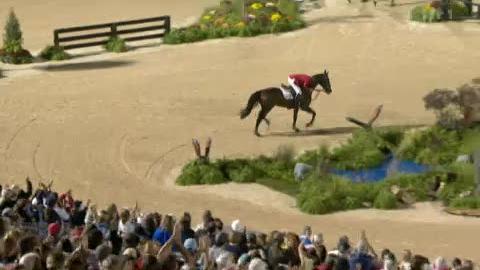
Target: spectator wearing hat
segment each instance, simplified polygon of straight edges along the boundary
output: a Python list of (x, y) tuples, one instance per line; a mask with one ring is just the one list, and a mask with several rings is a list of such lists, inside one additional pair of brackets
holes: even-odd
[(48, 225), (48, 236), (55, 240), (55, 243), (58, 238), (59, 238), (60, 234), (62, 228), (61, 223), (57, 222), (56, 223), (52, 223)]

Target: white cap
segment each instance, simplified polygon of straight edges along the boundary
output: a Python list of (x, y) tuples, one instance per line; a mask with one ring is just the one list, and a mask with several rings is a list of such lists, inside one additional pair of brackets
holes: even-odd
[(231, 229), (235, 232), (241, 232), (243, 231), (243, 227), (240, 222), (240, 220), (236, 219), (238, 220), (234, 220), (231, 225)]

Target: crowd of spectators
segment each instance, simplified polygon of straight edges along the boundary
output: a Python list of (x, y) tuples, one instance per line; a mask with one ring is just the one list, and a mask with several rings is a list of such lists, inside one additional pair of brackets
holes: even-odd
[(441, 256), (432, 261), (407, 249), (399, 258), (386, 248), (377, 254), (370, 244), (364, 231), (355, 245), (347, 236), (342, 236), (335, 247), (329, 250), (324, 244), (322, 233), (314, 234), (308, 225), (301, 234), (282, 231), (273, 231), (268, 234), (250, 231), (237, 220), (226, 226), (208, 210), (203, 214), (203, 223), (192, 227), (192, 217), (187, 211), (178, 219), (171, 214), (149, 213), (142, 213), (138, 207), (119, 209), (114, 203), (102, 211), (93, 204), (74, 199), (72, 192), (58, 193), (52, 190), (52, 183), (46, 184), (40, 183), (34, 191), (32, 183), (27, 177), (25, 190), (16, 185), (12, 185), (1, 187), (0, 210), (0, 269), (50, 270), (54, 269), (83, 270), (138, 270), (215, 269), (262, 270), (267, 269), (332, 270), (472, 270), (476, 268), (472, 261), (464, 259), (454, 258), (449, 262)]

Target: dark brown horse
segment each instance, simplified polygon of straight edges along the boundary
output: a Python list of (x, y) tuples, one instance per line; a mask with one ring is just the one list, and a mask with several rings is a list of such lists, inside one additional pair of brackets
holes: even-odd
[(327, 70), (323, 71), (325, 72), (315, 76), (317, 79), (315, 87), (312, 88), (302, 89), (302, 95), (299, 103), (297, 105), (294, 100), (285, 98), (281, 89), (276, 87), (272, 87), (260, 90), (257, 91), (250, 96), (246, 107), (240, 113), (240, 118), (245, 119), (256, 105), (260, 104), (261, 108), (257, 118), (254, 134), (259, 137), (258, 127), (263, 119), (270, 126), (270, 122), (266, 117), (269, 112), (276, 106), (283, 107), (289, 109), (294, 109), (293, 114), (293, 121), (292, 128), (295, 132), (299, 132), (299, 130), (296, 126), (297, 117), (299, 109), (309, 113), (312, 115), (311, 121), (305, 127), (311, 127), (316, 117), (316, 113), (310, 106), (312, 99), (312, 93), (319, 90), (315, 89), (316, 85), (321, 85), (324, 91), (329, 95), (332, 91)]

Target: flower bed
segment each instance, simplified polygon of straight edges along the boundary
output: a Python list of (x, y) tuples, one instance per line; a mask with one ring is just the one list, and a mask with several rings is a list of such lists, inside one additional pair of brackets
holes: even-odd
[[(440, 21), (442, 16), (442, 8), (441, 10), (442, 2), (439, 0), (435, 0), (431, 2), (423, 5), (416, 6), (412, 9), (410, 15), (411, 20), (413, 21), (429, 23), (436, 22)], [(467, 7), (463, 2), (454, 0), (449, 2), (448, 10), (450, 11), (449, 17), (453, 20), (460, 20), (465, 18), (470, 15)]]
[(411, 12), (411, 20), (414, 21), (428, 23), (436, 22), (440, 21), (441, 16), (440, 5), (438, 4), (438, 0), (433, 2), (422, 5), (414, 7)]
[(174, 29), (164, 37), (164, 42), (168, 44), (175, 44), (202, 41), (207, 39), (231, 37), (234, 36), (246, 37), (255, 36), (263, 34), (287, 32), (305, 27), (307, 25), (301, 17), (298, 5), (294, 0), (257, 0), (253, 1), (249, 0), (223, 0), (219, 6), (205, 10), (199, 20), (193, 25), (183, 28)]

